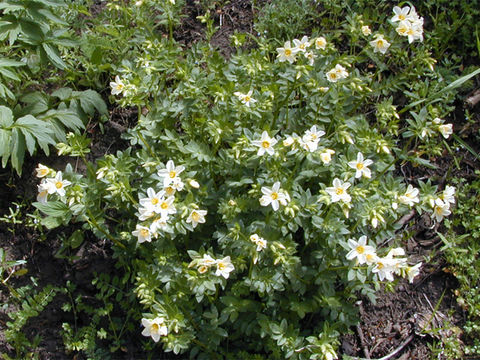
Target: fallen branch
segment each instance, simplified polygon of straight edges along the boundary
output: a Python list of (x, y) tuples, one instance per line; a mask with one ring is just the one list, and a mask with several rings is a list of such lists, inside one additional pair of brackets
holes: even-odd
[(381, 358), (375, 359), (369, 359), (356, 357), (352, 357), (352, 359), (357, 360), (387, 360), (393, 357), (403, 350), (413, 339), (414, 338), (414, 334), (412, 334), (398, 347), (392, 352), (389, 354)]

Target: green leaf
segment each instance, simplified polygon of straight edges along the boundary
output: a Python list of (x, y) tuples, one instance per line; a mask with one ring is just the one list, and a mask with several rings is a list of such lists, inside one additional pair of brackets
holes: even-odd
[(7, 160), (10, 155), (10, 143), (11, 135), (10, 131), (4, 130), (5, 129), (0, 129), (0, 155), (3, 159), (4, 157), (3, 161), (5, 164)]
[(47, 43), (42, 43), (42, 47), (44, 50), (47, 56), (54, 65), (58, 68), (62, 70), (66, 68), (66, 64), (65, 63), (61, 58), (59, 52), (57, 48)]
[(102, 115), (109, 113), (107, 107), (105, 103), (101, 97), (96, 91), (92, 90), (86, 90), (82, 92), (74, 92), (74, 95), (79, 95), (80, 104), (83, 111), (92, 117), (95, 113), (95, 109)]
[(24, 62), (14, 60), (7, 58), (0, 58), (0, 67), (18, 67), (26, 65)]
[(13, 114), (10, 108), (4, 106), (0, 106), (0, 126), (6, 128), (10, 127), (13, 123)]
[(23, 135), (18, 128), (13, 128), (12, 132), (11, 147), (12, 148), (11, 155), (11, 162), (14, 169), (16, 170), (17, 174), (21, 175), (22, 171), (22, 168), (24, 160), (26, 146), (25, 139)]
[(62, 202), (58, 201), (50, 201), (46, 203), (34, 202), (33, 205), (34, 206), (42, 212), (49, 216), (58, 217), (64, 217), (68, 214), (70, 210), (68, 206)]

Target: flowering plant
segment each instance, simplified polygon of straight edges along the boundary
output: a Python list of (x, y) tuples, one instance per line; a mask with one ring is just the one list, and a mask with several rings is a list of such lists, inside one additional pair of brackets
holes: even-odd
[[(443, 191), (430, 182), (411, 184), (395, 175), (395, 165), (398, 160), (429, 164), (428, 160), (411, 154), (411, 146), (452, 134), (452, 127), (440, 120), (442, 108), (411, 106), (411, 118), (399, 125), (401, 114), (383, 83), (393, 83), (401, 91), (418, 82), (418, 73), (432, 72), (434, 61), (410, 43), (423, 41), (423, 22), (412, 7), (405, 9), (395, 8), (391, 23), (401, 22), (396, 29), (385, 27), (378, 33), (375, 24), (357, 25), (365, 50), (353, 55), (339, 50), (335, 38), (328, 33), (286, 40), (281, 47), (271, 45), (263, 38), (258, 39), (260, 46), (246, 55), (240, 51), (229, 61), (212, 55), (212, 48), (194, 49), (182, 60), (176, 43), (166, 39), (147, 49), (152, 61), (149, 78), (139, 88), (140, 78), (132, 69), (133, 59), (122, 60), (125, 77), (112, 77), (111, 92), (121, 105), (139, 105), (139, 123), (125, 135), (131, 146), (87, 165), (87, 174), (76, 174), (71, 167), (62, 172), (39, 165), (37, 173), (41, 179), (37, 207), (48, 216), (41, 221), (51, 228), (71, 220), (82, 222), (99, 237), (109, 239), (119, 260), (130, 273), (135, 288), (138, 323), (144, 326), (142, 334), (175, 354), (189, 350), (192, 356), (229, 355), (241, 353), (243, 358), (270, 352), (279, 357), (307, 359), (336, 359), (337, 335), (357, 321), (353, 301), (357, 292), (372, 299), (381, 281), (393, 281), (396, 274), (413, 280), (421, 264), (411, 264), (401, 246), (400, 218), (413, 208), (419, 213), (428, 212), (437, 223), (450, 213), (449, 206), (454, 203), (454, 188), (447, 186)], [(401, 70), (411, 64), (404, 56), (406, 49), (424, 60), (415, 62), (419, 69)], [(168, 65), (174, 69), (165, 82), (154, 70)], [(392, 62), (399, 70), (391, 71)]]

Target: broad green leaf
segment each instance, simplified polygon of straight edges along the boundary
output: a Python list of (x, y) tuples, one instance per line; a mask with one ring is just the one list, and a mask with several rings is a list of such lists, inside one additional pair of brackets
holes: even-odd
[(9, 69), (4, 67), (0, 67), (0, 74), (7, 78), (12, 79), (10, 80), (20, 81), (20, 79), (15, 72)]
[(12, 112), (10, 108), (4, 106), (0, 106), (0, 126), (6, 128), (10, 127), (13, 123), (13, 116)]
[(80, 104), (83, 111), (92, 117), (95, 113), (95, 109), (102, 115), (109, 113), (107, 107), (105, 103), (101, 97), (96, 91), (92, 90), (87, 90), (82, 92), (75, 92), (74, 94), (79, 96)]
[(48, 104), (48, 100), (45, 95), (39, 92), (35, 92), (27, 94), (21, 97), (21, 101), (26, 103), (29, 105), (22, 109), (22, 114), (30, 114), (35, 116), (44, 112), (48, 110), (49, 106)]
[(68, 205), (64, 204), (63, 202), (57, 201), (50, 201), (46, 203), (34, 202), (33, 205), (34, 206), (46, 215), (56, 217), (62, 217), (66, 216), (69, 211), (70, 211)]
[(13, 128), (12, 130), (11, 149), (12, 147), (11, 156), (11, 160), (12, 166), (20, 176), (22, 172), (22, 168), (24, 160), (26, 146), (25, 139), (23, 135), (18, 128)]
[(42, 43), (42, 47), (44, 50), (47, 56), (50, 60), (57, 68), (62, 69), (62, 70), (66, 68), (66, 65), (62, 59), (61, 58), (58, 49), (47, 43)]
[(20, 22), (21, 29), (26, 38), (22, 38), (23, 41), (33, 44), (37, 45), (41, 43), (43, 39), (44, 33), (41, 27), (37, 24), (36, 23), (26, 19), (22, 18)]
[(4, 157), (10, 154), (10, 146), (11, 132), (7, 130), (1, 129), (0, 130), (0, 157)]
[(27, 65), (23, 62), (14, 60), (7, 58), (0, 58), (0, 67), (17, 67)]
[(69, 24), (59, 17), (57, 16), (47, 9), (39, 9), (38, 12), (40, 14), (46, 19), (47, 19), (53, 22), (61, 25), (68, 26)]
[(72, 90), (73, 89), (64, 87), (65, 88), (60, 88), (51, 93), (51, 96), (58, 97), (60, 100), (64, 100), (72, 97)]

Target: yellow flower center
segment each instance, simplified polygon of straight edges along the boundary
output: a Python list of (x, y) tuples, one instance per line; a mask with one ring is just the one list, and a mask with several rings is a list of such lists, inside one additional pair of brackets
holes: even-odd
[(378, 39), (377, 42), (377, 47), (383, 47), (384, 45), (384, 43), (382, 39)]
[(203, 265), (198, 268), (198, 272), (202, 274), (208, 271), (208, 267), (204, 265)]
[(286, 57), (287, 55), (287, 57), (292, 55), (292, 53), (291, 49), (285, 49), (284, 51)]
[(166, 209), (167, 209), (169, 205), (168, 204), (167, 202), (163, 202), (160, 206), (161, 208), (165, 210)]
[(57, 189), (61, 189), (63, 186), (63, 182), (59, 181), (55, 183), (55, 185)]
[(250, 102), (251, 101), (251, 97), (247, 95), (245, 95), (244, 100), (246, 102)]
[(175, 189), (173, 187), (169, 186), (165, 188), (165, 191), (168, 196), (169, 194), (169, 196), (174, 194), (175, 193)]
[(337, 74), (335, 72), (331, 72), (333, 73), (330, 73), (330, 78), (333, 79), (337, 79)]
[(337, 189), (336, 187), (335, 193), (338, 195), (342, 195), (344, 193), (344, 189), (340, 187), (338, 187)]
[(383, 267), (384, 269), (384, 265), (380, 262), (377, 263), (377, 268), (381, 270)]
[(122, 90), (124, 86), (123, 84), (117, 84), (116, 87), (117, 90)]
[(48, 173), (48, 169), (40, 169), (39, 172), (40, 175), (46, 175)]
[(158, 332), (159, 330), (159, 325), (155, 323), (154, 322), (151, 326), (151, 330), (155, 332)]
[(151, 199), (151, 204), (153, 205), (157, 205), (159, 201), (159, 199), (158, 198), (155, 198)]
[(149, 234), (149, 230), (145, 229), (141, 229), (140, 232), (141, 236), (143, 237), (147, 237)]
[(374, 255), (372, 254), (367, 254), (366, 257), (367, 261), (372, 262), (374, 259)]
[(406, 19), (406, 16), (402, 14), (401, 14), (397, 17), (402, 21)]
[(278, 198), (278, 193), (274, 192), (271, 194), (271, 198), (274, 200), (277, 200)]
[(225, 265), (224, 263), (218, 263), (217, 266), (219, 270), (224, 270), (226, 266)]
[(262, 147), (265, 148), (269, 148), (270, 146), (270, 142), (265, 140), (265, 141), (262, 142)]
[(200, 215), (196, 212), (194, 212), (196, 211), (192, 212), (191, 217), (193, 221), (198, 222), (200, 218)]
[(175, 171), (174, 171), (170, 171), (169, 173), (169, 177), (173, 179), (174, 177), (175, 179), (176, 173)]
[(362, 170), (364, 168), (364, 164), (362, 163), (357, 163), (356, 167), (358, 170)]
[(358, 254), (363, 254), (365, 250), (365, 249), (362, 245), (358, 245), (360, 246), (357, 246), (356, 250)]

